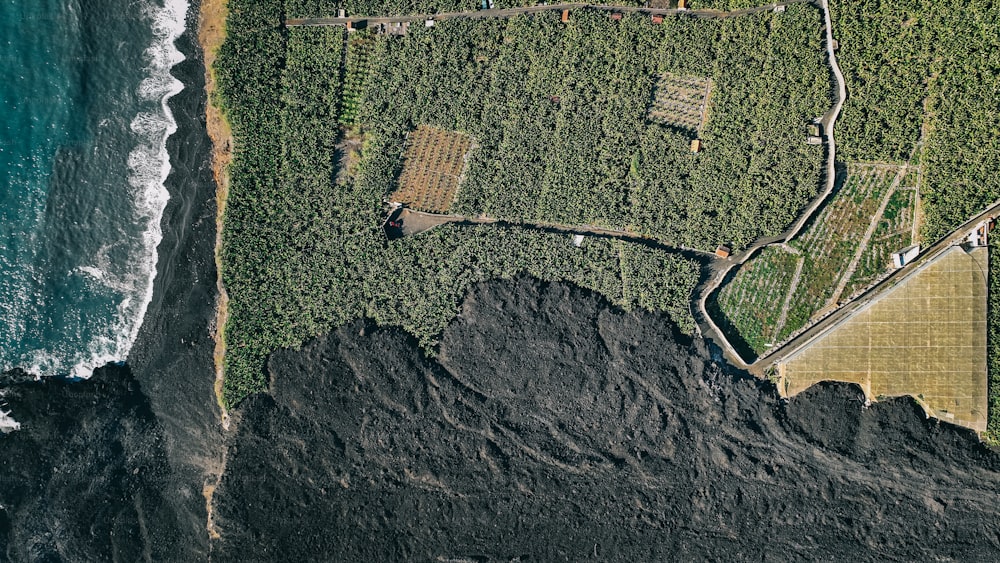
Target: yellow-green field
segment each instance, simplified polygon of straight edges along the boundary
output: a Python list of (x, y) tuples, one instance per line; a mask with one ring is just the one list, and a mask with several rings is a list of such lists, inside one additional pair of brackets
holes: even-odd
[(987, 415), (986, 326), (987, 301), (987, 249), (979, 248), (967, 251), (959, 247), (952, 247), (930, 262), (922, 266), (870, 303), (831, 327), (779, 362), (780, 390), (785, 396), (793, 396), (820, 381), (840, 381), (859, 384), (870, 399), (909, 395), (915, 397), (934, 417), (980, 431), (986, 430)]

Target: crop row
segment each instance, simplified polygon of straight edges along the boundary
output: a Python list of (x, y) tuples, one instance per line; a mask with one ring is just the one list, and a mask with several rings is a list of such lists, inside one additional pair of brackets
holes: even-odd
[(737, 335), (755, 353), (763, 352), (773, 345), (781, 328), (779, 324), (782, 308), (789, 291), (801, 257), (778, 246), (769, 246), (739, 269), (734, 277), (718, 293), (718, 308), (722, 313), (722, 327), (725, 332)]
[(348, 41), (344, 61), (345, 68), (341, 99), (341, 104), (339, 120), (341, 124), (349, 126), (353, 124), (356, 117), (358, 105), (371, 75), (372, 64), (368, 54), (372, 44), (373, 39), (369, 31), (363, 30), (351, 35)]
[[(875, 166), (851, 165), (842, 184), (816, 217), (798, 237), (789, 243), (801, 256), (770, 247), (746, 263), (734, 277), (719, 292), (718, 307), (722, 317), (726, 318), (726, 331), (742, 340), (756, 353), (764, 352), (770, 344), (782, 341), (809, 322), (812, 317), (827, 305), (858, 250), (858, 246), (895, 177), (897, 169)], [(910, 202), (905, 197), (913, 191), (897, 192), (890, 200), (883, 218), (873, 236), (872, 243), (877, 250), (865, 249), (857, 271), (866, 276), (877, 276), (885, 269), (875, 272), (879, 254), (892, 245), (891, 235), (906, 228)], [(785, 302), (789, 305), (785, 321), (779, 327), (780, 312)], [(795, 270), (800, 269), (799, 282), (793, 287), (789, 287)]]
[(853, 166), (848, 169), (844, 186), (834, 196), (804, 234), (791, 244), (802, 251), (805, 257), (802, 279), (791, 298), (788, 318), (778, 338), (782, 339), (807, 324), (813, 315), (826, 306), (856, 253), (860, 243), (894, 178), (894, 174), (883, 169)]
[(890, 255), (914, 243), (912, 236), (912, 230), (914, 217), (915, 193), (912, 189), (896, 190), (892, 195), (869, 244), (865, 250), (851, 279), (845, 288), (843, 296), (847, 297), (868, 286), (892, 268)]

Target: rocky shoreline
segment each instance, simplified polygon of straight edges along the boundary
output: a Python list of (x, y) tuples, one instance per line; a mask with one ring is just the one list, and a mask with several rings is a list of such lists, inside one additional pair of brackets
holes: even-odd
[(0, 470), (6, 477), (0, 484), (0, 559), (19, 561), (51, 560), (82, 561), (125, 560), (190, 561), (207, 560), (210, 552), (207, 505), (202, 492), (220, 476), (224, 451), (221, 412), (213, 394), (215, 344), (211, 336), (216, 300), (216, 270), (214, 256), (216, 204), (210, 141), (206, 129), (205, 64), (196, 38), (200, 2), (191, 0), (185, 32), (175, 43), (186, 59), (171, 70), (185, 88), (168, 102), (178, 128), (166, 143), (173, 168), (165, 184), (171, 196), (161, 221), (163, 232), (153, 296), (126, 364), (101, 367), (86, 381), (35, 378), (16, 371), (4, 375), (0, 387), (22, 428), (0, 438)]

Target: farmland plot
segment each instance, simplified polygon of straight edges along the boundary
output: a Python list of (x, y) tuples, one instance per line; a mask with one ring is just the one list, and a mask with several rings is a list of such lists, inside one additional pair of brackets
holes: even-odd
[(372, 62), (369, 55), (374, 39), (370, 32), (363, 30), (352, 35), (348, 41), (345, 57), (345, 73), (342, 91), (340, 114), (339, 119), (341, 124), (349, 126), (354, 124), (359, 103), (371, 72)]
[(839, 282), (853, 258), (863, 237), (896, 175), (897, 169), (873, 166), (851, 165), (845, 183), (809, 228), (791, 244), (802, 251), (805, 256), (802, 280), (791, 299), (788, 319), (778, 338), (783, 339), (807, 324), (814, 315), (826, 306)]
[(702, 77), (684, 76), (665, 72), (660, 78), (655, 89), (655, 94), (649, 113), (651, 120), (670, 126), (697, 131), (701, 129), (706, 117), (708, 100), (712, 85), (711, 79)]
[(883, 274), (891, 269), (891, 254), (914, 243), (912, 236), (914, 215), (915, 191), (910, 189), (896, 191), (891, 197), (876, 230), (842, 296), (848, 297), (872, 284)]
[(403, 168), (398, 181), (398, 188), (390, 197), (391, 201), (402, 203), (420, 211), (444, 213), (449, 210), (456, 194), (466, 155), (471, 147), (472, 140), (468, 135), (427, 126), (420, 126), (409, 134), (404, 155)]
[[(857, 255), (858, 249), (873, 221), (879, 221), (870, 243), (874, 248), (864, 250), (844, 296), (877, 276), (885, 269), (878, 267), (897, 247), (904, 234), (907, 241), (912, 227), (913, 190), (900, 191), (889, 199), (883, 217), (875, 217), (898, 172), (898, 167), (875, 165), (850, 165), (844, 183), (807, 229), (789, 244), (800, 256), (776, 247), (770, 247), (746, 263), (732, 280), (722, 287), (717, 304), (724, 318), (723, 329), (731, 335), (737, 335), (758, 355), (807, 325), (813, 317), (829, 305), (839, 284)], [(797, 271), (799, 275), (796, 283), (791, 282)]]
[(745, 264), (719, 294), (718, 305), (724, 314), (723, 329), (727, 332), (736, 332), (751, 349), (758, 353), (768, 348), (777, 335), (782, 307), (791, 285), (801, 257), (778, 246), (771, 246), (762, 250), (761, 254)]

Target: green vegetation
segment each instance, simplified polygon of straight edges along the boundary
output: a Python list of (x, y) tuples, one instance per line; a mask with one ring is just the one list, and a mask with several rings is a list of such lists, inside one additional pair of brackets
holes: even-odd
[(913, 244), (912, 232), (915, 204), (915, 191), (911, 189), (899, 189), (891, 195), (886, 208), (867, 247), (866, 247), (854, 273), (841, 296), (847, 298), (859, 290), (866, 288), (887, 271), (891, 265), (891, 254)]
[(839, 283), (854, 257), (865, 233), (872, 221), (877, 220), (876, 213), (894, 178), (894, 173), (874, 169), (850, 171), (844, 185), (829, 202), (806, 231), (789, 244), (803, 252), (805, 260), (802, 272), (802, 280), (789, 300), (788, 317), (779, 334), (779, 339), (784, 339), (807, 324), (811, 317), (829, 304)]
[(778, 332), (782, 326), (780, 317), (783, 306), (802, 257), (777, 246), (768, 246), (739, 269), (733, 279), (724, 285), (718, 294), (718, 301), (715, 307), (721, 315), (712, 315), (721, 319), (720, 328), (728, 334), (737, 336), (755, 353), (763, 352), (775, 343)]
[[(227, 39), (217, 61), (221, 103), (233, 125), (235, 144), (223, 238), (223, 278), (230, 295), (230, 317), (225, 332), (227, 347), (224, 400), (232, 406), (251, 393), (265, 389), (264, 363), (270, 353), (280, 347), (293, 346), (357, 317), (368, 316), (383, 325), (399, 326), (416, 336), (430, 354), (443, 328), (457, 315), (459, 300), (473, 282), (527, 273), (544, 280), (565, 280), (598, 292), (620, 306), (666, 311), (682, 330), (693, 331), (693, 320), (686, 306), (699, 274), (698, 264), (679, 255), (636, 244), (589, 237), (577, 248), (569, 235), (517, 228), (444, 226), (420, 235), (389, 242), (380, 227), (384, 216), (381, 199), (394, 185), (401, 150), (392, 137), (364, 133), (363, 158), (350, 178), (338, 183), (334, 158), (343, 133), (339, 123), (354, 86), (341, 85), (341, 70), (346, 68), (349, 83), (351, 63), (344, 65), (344, 30), (336, 28), (283, 28), (280, 5), (255, 0), (231, 0)], [(363, 104), (357, 113), (360, 128), (376, 130)], [(387, 48), (389, 41), (383, 38), (372, 44), (372, 57)], [(446, 55), (428, 45), (428, 57)]]
[(370, 32), (364, 30), (352, 34), (348, 41), (345, 57), (345, 74), (339, 120), (342, 125), (348, 126), (353, 125), (356, 118), (358, 105), (363, 91), (371, 74), (371, 62), (369, 58), (369, 51), (374, 40)]
[[(803, 232), (788, 244), (792, 252), (778, 247), (769, 247), (743, 265), (734, 277), (719, 290), (717, 305), (723, 329), (734, 341), (738, 336), (753, 353), (760, 354), (805, 326), (811, 318), (830, 304), (873, 281), (888, 269), (890, 254), (906, 245), (896, 245), (900, 240), (909, 240), (912, 217), (913, 190), (892, 192), (883, 215), (876, 214), (898, 174), (899, 168), (855, 165), (850, 168), (842, 185)], [(877, 219), (878, 224), (843, 292), (835, 295), (856, 256), (865, 233)], [(797, 269), (801, 274), (796, 284), (792, 281)]]
[(906, 160), (923, 133), (924, 185), (921, 189), (924, 240), (935, 240), (1000, 197), (1000, 176), (994, 173), (1000, 166), (1000, 136), (996, 118), (1000, 85), (1000, 23), (1000, 14), (991, 0), (951, 3), (932, 0), (833, 0), (831, 4), (837, 38), (841, 46), (837, 56), (847, 82), (849, 97), (837, 126), (839, 156), (849, 160)]
[(989, 278), (987, 323), (988, 327), (987, 344), (988, 396), (988, 414), (987, 429), (983, 436), (984, 441), (994, 446), (1000, 446), (1000, 244), (994, 239), (989, 242)]
[[(383, 150), (365, 152), (369, 167), (380, 167), (388, 187), (397, 169), (405, 132), (422, 123), (470, 134), (478, 141), (456, 203), (457, 211), (519, 221), (597, 226), (648, 235), (670, 244), (709, 250), (724, 242), (741, 249), (760, 236), (780, 233), (820, 186), (823, 148), (805, 144), (806, 125), (829, 108), (830, 79), (823, 52), (820, 11), (802, 4), (782, 14), (765, 13), (724, 20), (666, 19), (658, 26), (645, 17), (626, 15), (616, 23), (603, 11), (574, 10), (569, 24), (560, 24), (557, 12), (500, 20), (456, 20), (413, 30), (405, 38), (379, 39), (371, 54), (379, 86), (368, 91), (357, 118)], [(658, 77), (667, 72), (714, 80), (708, 121), (700, 136), (707, 148), (700, 154), (690, 153), (691, 132), (652, 123), (647, 116)]]

